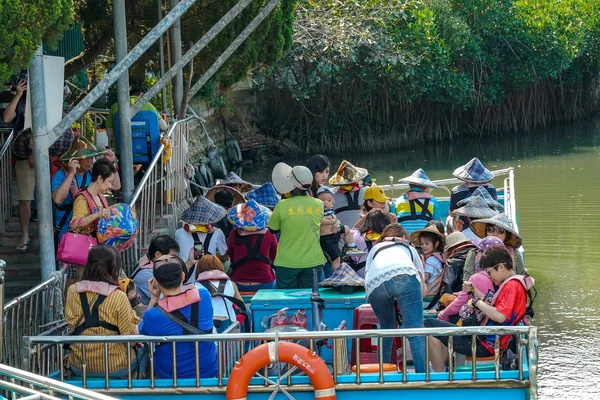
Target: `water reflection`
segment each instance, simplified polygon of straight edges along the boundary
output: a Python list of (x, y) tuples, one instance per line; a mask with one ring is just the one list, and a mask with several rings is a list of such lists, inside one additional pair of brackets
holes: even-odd
[[(444, 145), (372, 155), (353, 155), (348, 157), (354, 164), (368, 168), (379, 184), (387, 184), (389, 175), (395, 176), (395, 181), (422, 166), (432, 179), (448, 178), (455, 167), (477, 155), (490, 168), (496, 169), (515, 166), (517, 200), (520, 228), (526, 250), (526, 265), (536, 280), (538, 295), (534, 307), (536, 314), (534, 324), (538, 326), (540, 338), (539, 394), (541, 399), (557, 399), (562, 398), (585, 399), (600, 398), (600, 389), (595, 376), (600, 366), (600, 359), (594, 353), (600, 346), (600, 316), (598, 312), (600, 301), (600, 275), (597, 271), (600, 261), (600, 120), (585, 123), (560, 126), (523, 135), (485, 140), (476, 139)], [(272, 164), (244, 170), (244, 178), (259, 183), (269, 179)], [(305, 163), (302, 159), (288, 159), (288, 163)], [(334, 169), (342, 159), (334, 158), (332, 162)]]

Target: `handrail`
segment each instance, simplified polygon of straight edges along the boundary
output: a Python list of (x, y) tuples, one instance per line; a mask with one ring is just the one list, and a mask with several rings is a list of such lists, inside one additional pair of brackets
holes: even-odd
[(16, 297), (4, 305), (4, 314), (11, 309), (22, 303), (26, 300), (36, 295), (41, 291), (52, 285), (60, 279), (56, 274), (49, 279), (45, 281), (40, 283), (27, 291)]
[(11, 130), (10, 134), (4, 143), (1, 149), (0, 150), (0, 158), (2, 158), (10, 146), (12, 141), (14, 138), (14, 130)]
[[(162, 158), (162, 154), (164, 150), (164, 146), (165, 145), (161, 144), (156, 154), (150, 164), (147, 170), (139, 184), (134, 193), (131, 201), (129, 205), (133, 208), (149, 179), (153, 170)], [(167, 138), (171, 138), (176, 128), (181, 124), (186, 123), (192, 120), (197, 120), (202, 123), (205, 120), (195, 115), (193, 115), (184, 119), (176, 121), (171, 125), (168, 131), (165, 135)]]
[(16, 379), (33, 387), (42, 388), (51, 392), (49, 394), (23, 386), (18, 385), (13, 382), (6, 382), (2, 381), (1, 385), (6, 387), (13, 391), (17, 391), (29, 395), (39, 395), (41, 399), (57, 399), (52, 393), (57, 392), (70, 398), (75, 398), (85, 400), (113, 400), (115, 398), (86, 389), (81, 388), (59, 381), (38, 375), (2, 364), (0, 364), (0, 375), (8, 377), (12, 381)]

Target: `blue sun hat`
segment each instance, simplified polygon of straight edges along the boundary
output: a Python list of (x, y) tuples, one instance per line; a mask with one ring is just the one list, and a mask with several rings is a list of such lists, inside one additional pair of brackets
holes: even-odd
[(494, 177), (493, 173), (486, 168), (485, 167), (478, 158), (475, 157), (466, 164), (458, 168), (453, 172), (453, 176), (465, 182), (470, 183), (486, 183), (492, 180)]
[(269, 219), (271, 215), (271, 211), (254, 200), (250, 199), (245, 203), (236, 205), (229, 210), (227, 214), (228, 220), (237, 228), (246, 231), (259, 231), (267, 228)]
[(181, 219), (186, 223), (192, 225), (212, 225), (224, 218), (227, 212), (222, 206), (214, 203), (202, 196), (199, 196), (189, 208), (184, 211)]
[(438, 186), (434, 182), (430, 180), (426, 174), (423, 169), (418, 169), (409, 176), (399, 180), (399, 183), (405, 183), (411, 185), (428, 187), (429, 188), (437, 188)]
[(493, 198), (489, 193), (484, 187), (478, 187), (470, 196), (458, 202), (457, 204), (459, 207), (464, 206), (468, 204), (478, 197), (484, 200), (487, 204), (487, 205), (495, 210), (502, 212), (504, 208), (502, 204), (495, 200)]
[(261, 186), (251, 191), (246, 194), (246, 198), (249, 200), (254, 200), (258, 203), (266, 207), (270, 208), (274, 208), (279, 201), (281, 200), (281, 196), (277, 192), (275, 188), (271, 182), (266, 182)]

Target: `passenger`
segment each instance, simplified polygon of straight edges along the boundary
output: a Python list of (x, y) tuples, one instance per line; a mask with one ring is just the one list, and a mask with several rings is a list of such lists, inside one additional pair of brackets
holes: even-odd
[[(360, 215), (361, 219), (369, 212), (374, 209), (380, 210), (386, 214), (391, 224), (397, 224), (398, 222), (397, 216), (392, 212), (390, 212), (390, 206), (387, 202), (392, 199), (389, 198), (381, 187), (374, 185), (367, 188), (364, 194), (364, 202), (362, 206), (363, 210)], [(360, 221), (356, 223), (360, 225)]]
[(213, 323), (218, 333), (222, 333), (232, 324), (236, 322), (236, 313), (233, 306), (235, 304), (244, 309), (246, 308), (236, 285), (230, 279), (225, 272), (224, 266), (219, 259), (215, 256), (209, 254), (204, 256), (198, 261), (195, 278), (195, 284), (197, 288), (206, 288), (211, 295), (211, 299), (213, 308)]
[(307, 163), (307, 167), (313, 175), (313, 182), (309, 190), (309, 195), (313, 197), (317, 197), (317, 191), (319, 187), (327, 185), (328, 180), (330, 171), (330, 161), (326, 156), (322, 155), (314, 155), (309, 159)]
[(226, 215), (226, 210), (222, 207), (210, 201), (204, 197), (200, 196), (194, 202), (191, 207), (184, 211), (181, 219), (183, 220), (183, 227), (176, 230), (175, 235), (175, 239), (179, 244), (181, 257), (184, 261), (188, 261), (192, 249), (197, 247), (199, 252), (204, 251), (204, 254), (213, 254), (220, 258), (221, 262), (228, 260), (227, 251), (227, 245), (225, 236), (221, 230), (213, 226)]
[(480, 197), (475, 197), (462, 207), (454, 210), (455, 217), (454, 218), (454, 228), (455, 232), (461, 232), (470, 240), (475, 244), (479, 241), (478, 237), (474, 234), (470, 228), (470, 224), (477, 219), (488, 218), (493, 217), (499, 213), (490, 207), (487, 201)]
[(162, 256), (165, 255), (169, 255), (178, 256), (180, 247), (178, 243), (170, 235), (162, 235), (153, 239), (150, 243), (148, 253), (139, 260), (138, 266), (131, 275), (131, 279), (133, 279), (136, 285), (137, 292), (140, 296), (141, 304), (148, 305), (151, 298), (151, 293), (147, 287), (147, 283), (149, 279), (153, 278), (153, 270), (154, 262)]
[(407, 231), (409, 235), (414, 231), (425, 227), (428, 221), (441, 219), (440, 211), (437, 200), (432, 194), (428, 192), (428, 189), (434, 189), (438, 187), (434, 182), (429, 179), (423, 169), (418, 169), (409, 176), (399, 180), (400, 183), (404, 183), (409, 185), (409, 190), (396, 200), (395, 211), (399, 222)]
[[(525, 316), (527, 304), (527, 291), (532, 283), (514, 272), (512, 257), (504, 247), (494, 246), (486, 250), (481, 259), (481, 267), (489, 276), (495, 285), (499, 286), (492, 300), (491, 305), (482, 301), (485, 295), (475, 288), (471, 282), (465, 283), (463, 290), (473, 294), (473, 299), (469, 301), (468, 306), (484, 313), (486, 317), (483, 325), (498, 326), (496, 325), (508, 326), (517, 325)], [(429, 338), (429, 347), (432, 367), (436, 371), (444, 371), (448, 358), (448, 336), (437, 336)], [(485, 340), (478, 340), (476, 346), (476, 357), (488, 357), (494, 355), (495, 335), (485, 336)], [(454, 336), (453, 343), (454, 352), (465, 355), (472, 355), (471, 347), (472, 335)], [(434, 328), (445, 328), (456, 327), (456, 325), (437, 319), (425, 319), (425, 327)], [(510, 343), (511, 335), (500, 335), (500, 352), (505, 352)]]
[(336, 214), (341, 223), (353, 228), (360, 218), (361, 208), (364, 202), (364, 196), (366, 189), (364, 185), (364, 180), (368, 178), (368, 171), (363, 168), (356, 167), (344, 159), (339, 167), (337, 171), (329, 180), (330, 186), (338, 187), (334, 197)]
[(497, 193), (495, 187), (489, 183), (494, 177), (493, 173), (485, 168), (483, 164), (476, 158), (474, 158), (466, 164), (458, 168), (453, 172), (453, 176), (464, 182), (464, 183), (453, 188), (451, 193), (449, 210), (452, 214), (457, 207), (458, 209), (458, 202), (471, 196), (478, 187), (483, 187), (490, 195), (495, 200), (497, 200)]
[(444, 224), (441, 221), (437, 220), (431, 220), (426, 223), (425, 228), (429, 227), (430, 226), (435, 226), (439, 233), (446, 235), (445, 230)]
[(482, 238), (489, 236), (495, 236), (504, 242), (507, 250), (514, 258), (515, 272), (520, 275), (524, 275), (526, 271), (522, 254), (518, 249), (522, 246), (522, 239), (516, 231), (512, 222), (508, 215), (501, 213), (487, 219), (480, 219), (471, 223), (471, 228), (477, 237)]
[(446, 244), (444, 252), (444, 258), (446, 261), (445, 271), (443, 279), (444, 281), (443, 293), (453, 293), (458, 292), (462, 289), (464, 265), (467, 255), (474, 247), (473, 243), (461, 232), (454, 232), (446, 237)]
[[(149, 308), (144, 314), (139, 327), (140, 334), (150, 336), (168, 336), (209, 334), (213, 332), (213, 310), (210, 293), (203, 287), (199, 289), (192, 285), (183, 285), (185, 274), (179, 262), (157, 262), (154, 266), (154, 278), (147, 283), (152, 295)], [(180, 343), (176, 344), (176, 363), (177, 377), (181, 379), (196, 377), (196, 368), (199, 368), (201, 378), (215, 377), (218, 372), (218, 362), (216, 344), (212, 341), (202, 341), (198, 343), (199, 356), (196, 361), (196, 343), (192, 342)], [(172, 379), (174, 374), (173, 363), (173, 346), (169, 343), (156, 345), (154, 353), (154, 367), (156, 376), (162, 379)]]
[[(134, 335), (138, 333), (137, 325), (139, 320), (132, 308), (126, 294), (119, 287), (118, 280), (121, 270), (121, 258), (114, 248), (106, 245), (99, 245), (90, 249), (87, 263), (83, 271), (82, 280), (70, 286), (67, 291), (65, 314), (66, 320), (72, 330), (71, 335), (102, 336), (127, 335)], [(86, 356), (85, 361), (87, 368), (87, 377), (103, 377), (107, 367), (110, 378), (127, 378), (129, 365), (126, 344), (122, 343), (108, 344), (108, 355), (109, 365), (105, 366), (105, 358), (104, 354), (105, 344), (100, 342), (96, 344), (88, 343), (85, 347)], [(82, 344), (72, 344), (69, 356), (71, 368), (75, 375), (82, 376)], [(139, 350), (136, 356), (135, 346), (131, 351), (134, 356), (130, 367), (133, 373), (139, 370), (142, 375), (145, 370), (145, 347)]]
[(488, 248), (492, 246), (498, 246), (496, 245), (504, 246), (503, 240), (497, 237), (492, 235), (493, 236), (487, 236), (477, 242), (476, 248), (472, 249), (467, 255), (464, 265), (463, 274), (463, 281), (467, 281), (477, 272), (481, 271), (480, 262), (481, 257), (484, 251)]
[(253, 188), (252, 184), (244, 180), (240, 177), (234, 172), (229, 172), (225, 178), (221, 180), (219, 180), (217, 186), (226, 186), (234, 189), (243, 194), (249, 191)]
[(365, 252), (367, 254), (360, 256), (352, 256), (350, 264), (360, 277), (364, 278), (365, 272), (366, 261), (369, 253), (373, 247), (378, 241), (385, 227), (390, 224), (389, 218), (380, 210), (375, 209), (371, 211), (361, 220), (362, 224), (358, 227), (353, 228), (351, 232), (353, 239), (357, 246), (358, 250)]
[(445, 242), (445, 237), (434, 225), (424, 229), (414, 231), (410, 236), (410, 240), (413, 245), (421, 247), (424, 258), (424, 281), (427, 289), (425, 297), (431, 298), (435, 296), (440, 292), (443, 274), (444, 259), (442, 254), (444, 250)]
[[(493, 283), (486, 272), (480, 268), (479, 263), (482, 254), (489, 248), (493, 246), (499, 246), (504, 247), (504, 244), (497, 237), (487, 237), (480, 241), (476, 249), (470, 251), (465, 262), (465, 272), (467, 269), (467, 265), (469, 261), (469, 257), (477, 252), (477, 269), (474, 273), (469, 274), (468, 278), (463, 274), (464, 282), (470, 282), (486, 297), (491, 290), (492, 296), (495, 290)], [(459, 319), (459, 312), (469, 299), (470, 293), (461, 290), (454, 300), (441, 311), (438, 314), (438, 319), (456, 324)]]
[(281, 200), (281, 196), (277, 192), (275, 188), (272, 183), (268, 182), (259, 187), (251, 191), (246, 194), (246, 198), (249, 200), (255, 200), (259, 204), (268, 208), (272, 211), (280, 200)]
[(349, 227), (341, 224), (337, 218), (333, 209), (334, 205), (334, 196), (333, 189), (327, 186), (320, 186), (316, 193), (316, 197), (323, 202), (324, 216), (320, 226), (320, 244), (322, 249), (331, 261), (332, 272), (336, 270), (339, 266), (341, 253), (339, 244), (341, 239), (343, 239), (346, 247), (345, 255), (362, 255), (362, 252), (357, 249), (350, 231)]
[(308, 190), (313, 181), (313, 177), (308, 168), (301, 166), (291, 167), (284, 163), (279, 163), (274, 168), (272, 174), (273, 183), (277, 191), (287, 197), (278, 203), (269, 219), (268, 226), (271, 231), (280, 231), (280, 238), (275, 261), (275, 269), (278, 289), (311, 288), (313, 284), (313, 270), (317, 270), (319, 276), (326, 260), (321, 249), (318, 232), (323, 215), (323, 201), (308, 196)]
[[(209, 200), (223, 207), (227, 211), (233, 207), (244, 202), (244, 196), (239, 192), (237, 190), (227, 186), (215, 186), (208, 191), (205, 197)], [(226, 215), (214, 225), (221, 230), (227, 239), (233, 228)]]
[(278, 244), (275, 235), (268, 230), (268, 220), (271, 213), (254, 200), (248, 200), (245, 204), (241, 204), (229, 210), (228, 218), (235, 228), (229, 236), (227, 246), (231, 264), (231, 278), (241, 291), (249, 291), (253, 292), (262, 289), (276, 289), (276, 279), (273, 265), (277, 252)]
[(129, 278), (122, 278), (118, 280), (119, 287), (122, 291), (126, 293), (127, 297), (132, 308), (138, 318), (141, 318), (148, 307), (140, 301), (140, 296), (137, 292), (137, 286), (133, 280)]
[[(365, 280), (365, 288), (368, 300), (379, 321), (381, 329), (395, 329), (397, 324), (395, 302), (398, 304), (402, 318), (402, 328), (423, 328), (423, 314), (422, 299), (425, 289), (422, 263), (417, 251), (406, 239), (406, 231), (401, 225), (389, 225), (383, 231), (380, 241), (369, 254), (367, 261)], [(425, 339), (421, 336), (410, 336), (408, 339), (415, 367), (416, 373), (424, 373), (426, 368), (425, 357)], [(391, 358), (392, 337), (383, 338), (383, 363), (389, 363)]]

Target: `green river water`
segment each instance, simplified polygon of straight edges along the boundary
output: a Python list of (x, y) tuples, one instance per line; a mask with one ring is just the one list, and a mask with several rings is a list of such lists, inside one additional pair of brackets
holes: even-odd
[[(371, 155), (354, 155), (346, 157), (356, 165), (367, 168), (379, 184), (389, 184), (388, 176), (393, 175), (395, 181), (421, 167), (434, 179), (450, 178), (454, 168), (465, 163), (474, 156), (479, 157), (489, 169), (515, 168), (516, 192), (519, 225), (526, 253), (526, 266), (535, 279), (538, 295), (534, 307), (536, 314), (532, 324), (538, 326), (539, 342), (539, 394), (541, 399), (600, 399), (600, 387), (597, 376), (600, 360), (595, 351), (600, 347), (600, 315), (598, 311), (600, 300), (600, 230), (600, 120), (561, 126), (516, 136), (483, 141), (474, 140), (469, 142)], [(255, 183), (260, 183), (270, 179), (271, 165), (258, 165), (242, 172), (244, 178)], [(342, 157), (331, 157), (333, 171), (338, 166)], [(304, 159), (288, 160), (288, 164), (304, 164)]]

